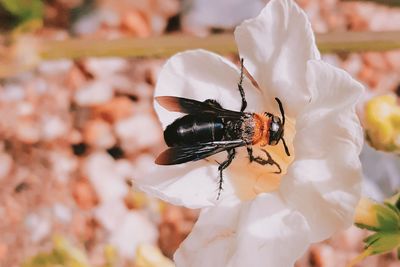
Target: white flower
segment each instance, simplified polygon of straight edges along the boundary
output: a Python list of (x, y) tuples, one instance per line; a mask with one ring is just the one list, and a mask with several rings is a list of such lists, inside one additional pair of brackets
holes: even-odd
[[(318, 242), (327, 238), (336, 231), (351, 225), (355, 207), (360, 197), (361, 175), (359, 156), (363, 140), (362, 130), (355, 112), (355, 104), (363, 89), (361, 85), (344, 72), (321, 61), (310, 25), (305, 15), (292, 0), (272, 0), (255, 19), (248, 20), (235, 29), (235, 36), (244, 65), (258, 84), (259, 90), (246, 78), (243, 84), (245, 89), (249, 112), (269, 112), (280, 116), (274, 97), (281, 98), (286, 114), (285, 139), (293, 156), (286, 157), (282, 143), (265, 147), (282, 167), (283, 173), (279, 175), (271, 173), (276, 169), (249, 162), (245, 149), (239, 149), (237, 157), (224, 173), (224, 188), (220, 200), (216, 201), (218, 174), (215, 158), (173, 166), (158, 166), (153, 172), (136, 181), (141, 189), (171, 203), (192, 208), (202, 208), (200, 216), (192, 232), (177, 251), (174, 258), (177, 265), (186, 267), (215, 266), (292, 266), (312, 242)], [(240, 71), (236, 66), (218, 55), (200, 50), (179, 53), (171, 58), (162, 69), (155, 92), (156, 96), (171, 95), (199, 100), (216, 99), (225, 109), (240, 110), (241, 100), (237, 87)], [(156, 111), (164, 127), (183, 114), (167, 111), (156, 103)], [(226, 158), (226, 153), (218, 153), (219, 160)]]

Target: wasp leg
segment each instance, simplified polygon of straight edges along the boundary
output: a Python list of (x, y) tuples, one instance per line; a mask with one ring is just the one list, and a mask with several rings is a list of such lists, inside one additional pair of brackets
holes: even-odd
[(218, 192), (217, 200), (218, 200), (221, 194), (221, 192), (223, 189), (222, 185), (223, 183), (223, 170), (227, 168), (232, 162), (233, 158), (234, 159), (236, 152), (236, 150), (234, 149), (230, 149), (226, 151), (228, 152), (228, 158), (219, 165), (218, 169), (219, 173)]
[(242, 102), (241, 108), (240, 111), (242, 112), (246, 109), (247, 105), (247, 100), (246, 102), (245, 93), (242, 84), (243, 84), (244, 74), (244, 67), (243, 63), (244, 61), (242, 57), (240, 61), (241, 63), (241, 68), (240, 79), (238, 84), (238, 88), (241, 96)]
[(276, 172), (273, 173), (279, 174), (282, 173), (281, 167), (280, 166), (265, 149), (260, 149), (266, 154), (267, 158), (268, 159), (264, 159), (258, 156), (256, 157), (254, 157), (252, 148), (251, 147), (247, 147), (247, 150), (249, 157), (250, 162), (254, 162), (253, 161), (261, 165), (275, 165), (280, 170)]

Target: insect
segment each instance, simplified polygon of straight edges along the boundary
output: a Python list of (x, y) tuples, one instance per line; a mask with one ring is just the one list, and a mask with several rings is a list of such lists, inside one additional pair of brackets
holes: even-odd
[(249, 161), (257, 163), (261, 165), (275, 165), (278, 169), (275, 173), (281, 173), (282, 171), (280, 166), (265, 149), (261, 149), (266, 155), (266, 159), (258, 156), (254, 156), (252, 146), (257, 145), (264, 147), (267, 145), (276, 145), (282, 140), (286, 154), (290, 156), (289, 150), (283, 137), (284, 135), (285, 116), (283, 106), (279, 98), (275, 98), (279, 106), (282, 118), (283, 119), (268, 112), (262, 113), (252, 113), (243, 111), (247, 108), (247, 103), (244, 90), (242, 85), (244, 76), (243, 58), (241, 61), (241, 72), (238, 84), (238, 88), (241, 98), (241, 107), (240, 111), (236, 111), (225, 109), (215, 100), (209, 99), (202, 102), (190, 99), (172, 96), (159, 96), (155, 98), (158, 103), (169, 111), (185, 113), (184, 116), (177, 119), (164, 129), (164, 140), (169, 148), (162, 152), (157, 158), (155, 163), (161, 165), (174, 165), (203, 159), (223, 151), (226, 151), (228, 155), (226, 160), (220, 163), (218, 169), (219, 173), (218, 192), (217, 200), (219, 199), (223, 186), (223, 172), (232, 162), (236, 153), (236, 148), (245, 146), (249, 157)]

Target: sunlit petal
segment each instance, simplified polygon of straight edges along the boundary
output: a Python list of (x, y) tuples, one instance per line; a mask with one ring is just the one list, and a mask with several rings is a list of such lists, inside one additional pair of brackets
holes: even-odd
[[(240, 78), (240, 69), (228, 60), (216, 54), (202, 50), (194, 50), (177, 54), (169, 59), (163, 68), (160, 74), (155, 91), (155, 96), (176, 96), (203, 101), (207, 99), (213, 99), (218, 101), (224, 108), (239, 111), (241, 106), (241, 99), (237, 84)], [(263, 110), (263, 100), (261, 96), (261, 92), (255, 88), (247, 78), (243, 82), (246, 92), (246, 98), (248, 102), (248, 111)], [(170, 112), (163, 108), (157, 103), (155, 103), (155, 109), (160, 120), (165, 127), (177, 118), (183, 115), (179, 113)]]
[(267, 266), (293, 266), (295, 261), (306, 249), (309, 243), (308, 236), (309, 229), (302, 215), (286, 206), (278, 194), (261, 194), (253, 201), (246, 202), (230, 201), (226, 200), (215, 207), (203, 210), (198, 221), (189, 237), (184, 241), (174, 257), (178, 267), (223, 266), (233, 267), (246, 266), (258, 267)]
[(262, 11), (258, 17), (246, 21), (236, 28), (235, 35), (240, 55), (244, 58), (245, 66), (257, 82), (263, 91), (269, 109), (275, 108), (276, 104), (274, 98), (279, 97), (283, 102), (288, 115), (294, 117), (305, 105), (309, 99), (309, 93), (306, 83), (306, 69), (307, 61), (311, 59), (319, 59), (320, 55), (316, 46), (311, 26), (304, 12), (293, 1), (287, 0), (271, 0)]
[(288, 203), (300, 211), (306, 217), (311, 229), (311, 239), (315, 242), (326, 238), (337, 230), (350, 226), (353, 216), (354, 209), (360, 197), (361, 179), (361, 168), (359, 159), (363, 138), (362, 130), (355, 112), (355, 104), (362, 91), (363, 87), (346, 73), (320, 61), (313, 61), (308, 63), (307, 75), (308, 83), (311, 90), (311, 101), (304, 113), (299, 116), (296, 126), (297, 130), (294, 142), (296, 159), (289, 168), (288, 173), (282, 180), (281, 191)]

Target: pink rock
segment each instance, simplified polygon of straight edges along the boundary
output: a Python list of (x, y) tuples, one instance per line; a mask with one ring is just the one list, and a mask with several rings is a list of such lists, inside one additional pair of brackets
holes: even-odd
[(391, 51), (384, 53), (384, 55), (388, 62), (391, 67), (392, 68), (398, 72), (400, 72), (400, 50), (393, 50), (395, 51)]
[(54, 140), (61, 137), (66, 135), (67, 133), (68, 128), (67, 123), (58, 117), (54, 116), (45, 116), (42, 120), (42, 131), (41, 135), (44, 140), (49, 141)]
[(105, 103), (110, 100), (113, 96), (114, 92), (112, 86), (100, 80), (95, 80), (97, 81), (88, 82), (76, 92), (74, 98), (77, 103), (82, 106), (92, 106), (100, 104)]
[(50, 160), (52, 164), (52, 169), (55, 177), (60, 183), (65, 184), (66, 184), (75, 173), (78, 168), (79, 164), (78, 163), (78, 159), (70, 154), (65, 152), (66, 151), (51, 151), (49, 154)]
[(29, 119), (24, 119), (26, 120), (20, 120), (16, 125), (16, 135), (19, 140), (23, 142), (28, 144), (32, 144), (38, 142), (40, 138), (40, 130), (34, 121)]
[(67, 224), (65, 223), (69, 223), (72, 219), (72, 212), (70, 208), (69, 208), (65, 205), (61, 203), (55, 203), (52, 208), (53, 213), (56, 218), (61, 222)]
[(99, 119), (95, 119), (90, 121), (86, 123), (83, 134), (84, 141), (88, 144), (99, 148), (108, 148), (113, 146), (116, 142), (116, 140), (112, 132), (112, 129), (109, 123), (108, 123), (103, 120)]
[(102, 225), (106, 229), (110, 232), (115, 231), (117, 230), (124, 218), (128, 210), (123, 202), (119, 200), (114, 200), (116, 201), (110, 201), (102, 204), (98, 206), (95, 210), (95, 216), (96, 218)]
[(40, 62), (42, 63), (38, 66), (38, 70), (43, 74), (50, 75), (61, 75), (65, 74), (71, 69), (73, 65), (73, 61), (69, 60), (57, 60), (53, 61), (48, 61)]
[(320, 244), (313, 246), (311, 249), (311, 256), (312, 262), (315, 264), (312, 266), (323, 267), (330, 267), (345, 266), (346, 260), (345, 255), (338, 253), (331, 246), (324, 244)]
[(95, 115), (111, 123), (125, 118), (130, 117), (135, 109), (135, 105), (134, 104), (131, 100), (126, 97), (114, 97), (112, 100), (102, 105), (98, 106), (93, 109)]
[(85, 210), (89, 210), (96, 206), (98, 202), (98, 199), (90, 183), (85, 179), (81, 179), (81, 180), (74, 182), (72, 186), (72, 193), (77, 204), (81, 209)]
[(0, 181), (7, 177), (9, 174), (13, 166), (13, 160), (11, 156), (8, 154), (3, 152), (1, 153), (0, 154)]
[(119, 223), (117, 228), (111, 233), (110, 243), (116, 247), (121, 255), (125, 257), (130, 259), (134, 259), (137, 246), (141, 244), (148, 244), (155, 245), (157, 241), (158, 237), (158, 231), (156, 227), (143, 213), (135, 211), (129, 211)]
[(0, 261), (4, 261), (6, 258), (8, 254), (8, 246), (5, 244), (4, 243), (0, 243)]
[(149, 114), (140, 114), (142, 115), (133, 116), (127, 119), (119, 121), (115, 126), (115, 130), (117, 135), (120, 139), (122, 143), (123, 148), (128, 151), (136, 151), (153, 146), (159, 143), (161, 139), (161, 129), (159, 124), (156, 120), (155, 117)]
[(40, 241), (47, 237), (50, 233), (51, 227), (51, 223), (49, 219), (39, 215), (39, 214), (32, 213), (25, 218), (25, 225), (26, 227), (31, 233), (30, 239), (35, 243)]
[(121, 24), (123, 28), (123, 29), (127, 29), (128, 31), (133, 33), (135, 36), (142, 37), (146, 37), (150, 36), (151, 32), (151, 30), (150, 25), (145, 16), (145, 15), (137, 10), (131, 9), (126, 12), (122, 15), (122, 19)]
[(101, 79), (105, 77), (114, 75), (116, 73), (121, 72), (127, 69), (128, 65), (128, 64), (127, 60), (120, 58), (89, 58), (84, 61), (84, 65), (88, 72), (92, 74), (96, 77)]
[(35, 110), (34, 106), (30, 102), (26, 101), (22, 101), (17, 104), (17, 114), (20, 116), (28, 116), (33, 114)]
[(363, 62), (361, 56), (358, 54), (352, 54), (342, 63), (341, 67), (343, 68), (353, 76), (356, 76), (361, 70), (363, 66)]
[(109, 201), (113, 201), (118, 200), (122, 201), (128, 191), (128, 187), (127, 187), (125, 182), (125, 178), (118, 174), (115, 168), (115, 162), (113, 158), (107, 154), (102, 152), (98, 152), (89, 156), (85, 162), (83, 168), (86, 175), (89, 179), (97, 194), (99, 198), (101, 203), (105, 203)]
[(379, 70), (386, 70), (390, 67), (389, 63), (386, 59), (382, 53), (376, 52), (367, 52), (362, 55), (362, 57), (364, 61), (367, 65)]

